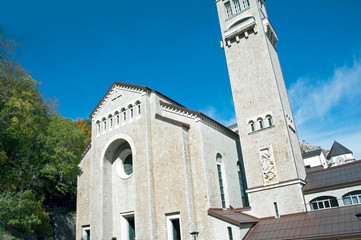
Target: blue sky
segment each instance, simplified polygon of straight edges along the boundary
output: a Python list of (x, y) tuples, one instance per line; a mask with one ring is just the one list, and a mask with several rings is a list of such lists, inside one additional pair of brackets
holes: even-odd
[[(78, 117), (87, 118), (93, 109), (114, 81), (119, 81), (148, 86), (168, 96), (189, 108), (201, 111), (226, 125), (235, 122), (234, 112), (228, 74), (223, 50), (218, 46), (221, 35), (214, 0), (178, 1), (160, 0), (156, 1), (80, 0), (47, 1), (43, 0), (14, 0), (1, 2), (0, 26), (8, 36), (20, 41), (21, 45), (18, 51), (19, 62), (29, 71), (35, 80), (43, 82), (40, 88), (46, 98), (57, 98), (60, 105), (58, 109), (63, 116), (74, 119)], [(357, 159), (361, 158), (361, 23), (361, 0), (322, 0), (309, 2), (292, 0), (267, 0), (266, 5), (270, 19), (278, 35), (278, 51), (296, 122), (300, 139), (329, 149), (335, 139), (353, 151)]]

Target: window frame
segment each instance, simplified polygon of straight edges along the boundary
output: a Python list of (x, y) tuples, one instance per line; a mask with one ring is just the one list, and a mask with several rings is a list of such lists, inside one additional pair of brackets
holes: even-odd
[[(361, 190), (354, 190), (356, 191), (352, 191), (342, 196), (343, 204), (346, 206), (361, 204)], [(347, 198), (348, 200), (349, 198), (350, 204), (346, 204), (345, 201)], [(356, 202), (354, 201), (355, 199), (356, 201)]]
[[(309, 202), (310, 208), (312, 211), (326, 209), (332, 208), (339, 207), (339, 205), (336, 197), (330, 196), (321, 196), (313, 199)], [(332, 204), (335, 203), (336, 203), (336, 205)], [(330, 202), (333, 201), (335, 202)], [(315, 207), (316, 205), (316, 209)]]
[(181, 218), (179, 213), (174, 214), (166, 215), (167, 233), (168, 240), (176, 240), (178, 239), (174, 239), (173, 222), (171, 221), (175, 220), (178, 220), (179, 222), (179, 229), (180, 239), (182, 239), (182, 225)]

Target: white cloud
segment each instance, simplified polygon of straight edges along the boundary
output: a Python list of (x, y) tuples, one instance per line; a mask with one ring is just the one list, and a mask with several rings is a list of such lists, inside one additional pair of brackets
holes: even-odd
[(361, 91), (361, 62), (355, 62), (352, 67), (344, 67), (336, 68), (332, 77), (326, 80), (321, 80), (315, 81), (311, 79), (303, 78), (299, 78), (297, 82), (290, 87), (289, 94), (295, 114), (295, 118), (298, 124), (302, 124), (311, 119), (322, 118), (334, 108), (356, 99), (360, 102), (359, 98)]
[(291, 100), (300, 139), (315, 145), (319, 145), (329, 149), (335, 139), (353, 152), (356, 159), (361, 159), (361, 126), (358, 119), (361, 115), (361, 62), (357, 61), (350, 67), (340, 67), (335, 69), (333, 76), (328, 79), (315, 81), (311, 79), (303, 78), (299, 78), (297, 82), (291, 86), (288, 92)]

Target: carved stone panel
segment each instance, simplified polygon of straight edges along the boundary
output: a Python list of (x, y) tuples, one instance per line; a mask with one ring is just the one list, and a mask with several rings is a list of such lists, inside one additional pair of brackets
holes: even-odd
[(259, 155), (261, 164), (261, 168), (263, 175), (264, 184), (269, 184), (274, 183), (278, 181), (277, 178), (275, 163), (274, 157), (273, 154), (272, 147), (269, 147), (265, 148), (259, 149)]

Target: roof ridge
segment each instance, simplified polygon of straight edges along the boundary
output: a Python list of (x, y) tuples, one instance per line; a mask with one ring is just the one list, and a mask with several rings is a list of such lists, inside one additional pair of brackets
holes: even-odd
[(353, 152), (335, 140), (330, 150), (330, 151), (327, 156), (327, 159), (330, 159), (331, 157), (343, 154), (351, 153), (352, 154)]

